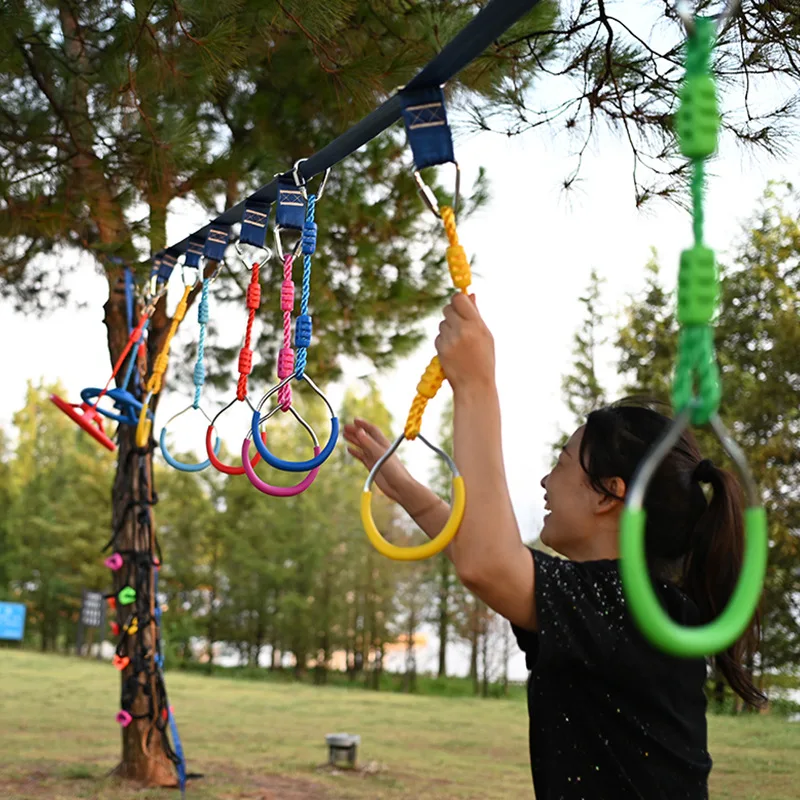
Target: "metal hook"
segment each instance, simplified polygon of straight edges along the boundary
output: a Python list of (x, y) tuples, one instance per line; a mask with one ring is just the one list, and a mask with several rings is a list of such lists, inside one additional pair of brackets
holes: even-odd
[[(727, 0), (724, 8), (721, 13), (716, 16), (716, 32), (717, 38), (721, 37), (727, 30), (741, 7), (741, 0)], [(676, 4), (675, 9), (684, 26), (687, 33), (692, 36), (695, 32), (694, 15), (687, 0), (679, 0)]]
[[(281, 229), (276, 225), (273, 229), (274, 238), (276, 251), (280, 260), (283, 260), (285, 256), (280, 236)], [(302, 245), (302, 235), (298, 237), (298, 238), (292, 250), (292, 257), (295, 258), (298, 254)]]
[[(240, 260), (247, 270), (252, 270), (252, 261), (248, 261), (245, 257), (245, 255), (241, 248), (239, 241), (235, 241), (234, 246)], [(265, 256), (258, 264), (259, 268), (263, 267), (272, 257), (274, 253), (269, 247), (265, 246), (262, 248), (265, 252)], [(216, 272), (214, 277), (216, 279)]]
[[(437, 218), (441, 219), (441, 214), (437, 200), (432, 190), (424, 181), (419, 170), (414, 170), (414, 177), (417, 184), (420, 195), (427, 206)], [(457, 218), (460, 195), (460, 168), (457, 162), (453, 162), (456, 170), (455, 187), (453, 198), (453, 210)]]
[[(188, 266), (184, 263), (181, 268), (181, 278), (184, 285), (186, 288), (187, 286), (194, 287), (197, 283), (199, 278), (200, 272), (200, 267), (192, 267)], [(186, 276), (187, 270), (193, 270), (193, 279), (191, 283), (187, 281)]]
[[(308, 184), (307, 179), (302, 179), (299, 172), (299, 168), (302, 163), (308, 160), (307, 158), (301, 158), (293, 165), (292, 175), (296, 185), (300, 188), (305, 199), (308, 199), (306, 188)], [(315, 195), (318, 202), (323, 196), (331, 169), (329, 166), (324, 171), (320, 186)]]

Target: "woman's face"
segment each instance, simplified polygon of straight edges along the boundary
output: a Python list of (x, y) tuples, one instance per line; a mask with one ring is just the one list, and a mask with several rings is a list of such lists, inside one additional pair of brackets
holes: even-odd
[(540, 541), (568, 558), (583, 550), (586, 540), (595, 533), (598, 522), (596, 511), (599, 495), (592, 487), (580, 463), (580, 446), (584, 430), (583, 425), (573, 433), (564, 447), (551, 471), (542, 479), (541, 484), (545, 491), (545, 519)]

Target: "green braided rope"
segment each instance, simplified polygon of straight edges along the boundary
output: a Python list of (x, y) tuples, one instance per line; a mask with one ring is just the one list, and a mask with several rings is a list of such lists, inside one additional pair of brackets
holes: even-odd
[(681, 153), (692, 160), (691, 190), (694, 246), (681, 254), (678, 284), (678, 320), (681, 327), (672, 395), (673, 406), (678, 414), (691, 405), (693, 424), (706, 424), (718, 410), (721, 397), (720, 377), (714, 349), (712, 324), (719, 302), (719, 279), (714, 251), (703, 243), (704, 223), (705, 160), (716, 152), (720, 122), (714, 77), (711, 71), (711, 59), (715, 38), (714, 22), (710, 19), (696, 18), (694, 34), (687, 41), (686, 72), (680, 95), (680, 104), (676, 117), (676, 127)]

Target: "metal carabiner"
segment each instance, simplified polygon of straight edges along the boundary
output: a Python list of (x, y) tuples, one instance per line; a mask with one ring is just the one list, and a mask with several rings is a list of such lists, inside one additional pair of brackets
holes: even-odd
[[(199, 265), (196, 267), (189, 266), (184, 263), (181, 267), (181, 277), (184, 287), (192, 287), (196, 286), (200, 277), (200, 269)], [(186, 278), (187, 270), (191, 270), (193, 273), (193, 278), (190, 283)]]
[(765, 576), (768, 551), (768, 536), (766, 514), (750, 468), (742, 451), (733, 439), (716, 413), (709, 420), (724, 450), (735, 464), (742, 480), (746, 503), (744, 512), (745, 546), (741, 570), (736, 586), (726, 607), (715, 620), (700, 626), (682, 626), (675, 622), (664, 610), (650, 580), (645, 547), (646, 512), (643, 507), (648, 486), (658, 468), (690, 423), (692, 410), (690, 405), (678, 415), (638, 468), (633, 478), (621, 519), (620, 536), (620, 570), (622, 586), (631, 615), (641, 631), (652, 644), (671, 655), (687, 658), (709, 656), (726, 650), (744, 633), (757, 608)]
[[(441, 214), (436, 196), (432, 190), (423, 179), (419, 170), (415, 170), (413, 174), (420, 194), (423, 200), (427, 206), (438, 219), (441, 219)], [(455, 187), (452, 207), (455, 215), (457, 215), (460, 197), (460, 168), (457, 162), (454, 161), (455, 171)]]
[[(717, 38), (721, 37), (727, 30), (741, 6), (741, 0), (727, 0), (726, 4), (721, 13), (716, 16), (716, 34)], [(685, 31), (690, 35), (694, 33), (695, 29), (694, 20), (694, 15), (690, 7), (690, 3), (680, 1), (676, 3), (675, 9), (684, 26)]]
[[(247, 270), (252, 270), (253, 260), (249, 260), (245, 258), (245, 255), (238, 240), (234, 243), (234, 247), (240, 260)], [(263, 248), (255, 248), (258, 249), (264, 249), (265, 255), (261, 261), (257, 262), (259, 268), (263, 267), (273, 256), (273, 251), (268, 247), (264, 246)], [(215, 280), (220, 268), (218, 268), (213, 275), (213, 280)]]
[[(299, 171), (300, 165), (309, 159), (303, 158), (295, 162), (292, 171), (292, 176), (297, 187), (300, 188), (306, 201), (308, 199), (307, 188), (308, 183), (306, 179), (301, 178)], [(331, 170), (329, 166), (324, 171), (320, 186), (315, 195), (317, 202), (321, 199), (324, 193)]]
[[(275, 244), (275, 249), (281, 262), (285, 257), (285, 256), (280, 236), (281, 227), (280, 229), (276, 224), (273, 228), (273, 232)], [(299, 253), (302, 243), (302, 235), (300, 235), (292, 250), (292, 258), (295, 258)]]

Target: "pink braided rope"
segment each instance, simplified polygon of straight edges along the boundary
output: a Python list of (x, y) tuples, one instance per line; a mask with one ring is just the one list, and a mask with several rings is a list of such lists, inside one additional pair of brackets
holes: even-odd
[[(281, 380), (291, 375), (294, 371), (294, 351), (291, 346), (291, 316), (294, 306), (294, 284), (292, 280), (293, 262), (293, 256), (291, 253), (284, 256), (283, 281), (281, 288), (281, 308), (283, 312), (283, 346), (279, 352), (278, 363), (278, 376)], [(288, 411), (291, 406), (292, 400), (291, 381), (279, 389), (278, 396), (280, 406), (283, 411)]]

